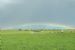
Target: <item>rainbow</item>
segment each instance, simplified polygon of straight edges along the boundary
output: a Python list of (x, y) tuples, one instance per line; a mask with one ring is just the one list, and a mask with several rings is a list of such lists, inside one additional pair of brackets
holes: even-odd
[[(67, 25), (62, 24), (50, 23), (27, 23), (25, 24), (24, 24), (13, 26), (2, 28), (3, 30), (10, 29), (20, 28), (18, 27), (23, 28), (24, 28), (28, 26), (29, 27), (31, 25), (44, 25), (48, 26), (53, 27), (53, 26), (57, 28), (56, 29), (60, 28), (61, 29), (75, 29), (75, 27)], [(48, 28), (48, 27), (47, 26), (47, 28)]]
[(46, 25), (58, 27), (61, 27), (65, 29), (75, 29), (75, 27), (67, 25), (54, 23), (27, 23), (29, 24), (24, 24), (21, 26), (28, 25), (36, 25), (34, 24), (38, 25), (41, 24), (39, 25), (44, 25), (42, 24)]
[(65, 29), (75, 29), (75, 27), (69, 26), (70, 25), (58, 24), (53, 23), (55, 24), (51, 23), (49, 25), (51, 26), (62, 27)]

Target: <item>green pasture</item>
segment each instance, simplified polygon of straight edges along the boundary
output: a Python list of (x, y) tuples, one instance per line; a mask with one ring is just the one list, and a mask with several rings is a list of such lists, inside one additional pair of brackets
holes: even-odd
[(63, 32), (59, 31), (55, 32), (57, 31), (41, 31), (37, 32), (33, 31), (24, 31), (12, 30), (9, 30), (5, 31), (0, 31), (0, 50), (75, 50), (75, 32), (71, 32), (65, 31)]

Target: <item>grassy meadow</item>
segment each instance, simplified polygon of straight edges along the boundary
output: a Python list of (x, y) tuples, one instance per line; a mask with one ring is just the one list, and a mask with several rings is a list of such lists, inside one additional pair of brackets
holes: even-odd
[(11, 30), (6, 30), (4, 31), (0, 31), (0, 50), (75, 50), (75, 32), (66, 31), (62, 32), (60, 31), (41, 31), (37, 32), (35, 31), (25, 31)]

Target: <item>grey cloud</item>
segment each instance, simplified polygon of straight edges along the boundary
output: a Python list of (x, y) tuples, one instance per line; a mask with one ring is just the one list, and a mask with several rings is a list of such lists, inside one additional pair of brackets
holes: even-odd
[[(5, 23), (6, 26), (6, 23), (10, 24), (11, 23), (15, 23), (13, 24), (17, 23), (21, 23), (34, 22), (52, 22), (59, 23), (70, 24), (75, 25), (73, 22), (75, 17), (75, 13), (74, 15), (75, 11), (75, 1), (73, 0), (19, 0), (19, 1), (20, 2), (22, 3), (16, 4), (9, 4), (5, 6), (5, 8), (0, 9), (0, 20), (1, 18), (0, 22), (2, 22), (0, 24)], [(16, 0), (17, 3), (18, 1), (18, 0)]]

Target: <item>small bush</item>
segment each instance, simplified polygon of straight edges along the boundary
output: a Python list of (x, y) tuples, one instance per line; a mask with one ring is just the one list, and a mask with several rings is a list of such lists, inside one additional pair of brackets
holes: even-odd
[(17, 29), (20, 31), (22, 31), (22, 29)]

